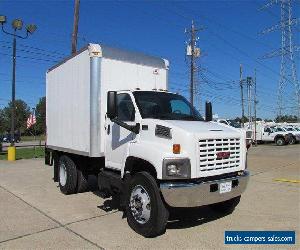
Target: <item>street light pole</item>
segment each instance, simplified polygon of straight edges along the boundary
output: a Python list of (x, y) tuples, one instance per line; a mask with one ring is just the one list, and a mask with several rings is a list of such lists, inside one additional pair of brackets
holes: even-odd
[(17, 30), (22, 30), (23, 26), (23, 21), (20, 19), (14, 19), (12, 23), (13, 33), (9, 32), (4, 29), (4, 24), (6, 24), (6, 16), (0, 15), (0, 22), (1, 28), (3, 32), (4, 33), (13, 37), (13, 49), (12, 60), (13, 65), (12, 76), (12, 89), (11, 110), (11, 144), (9, 148), (8, 149), (8, 160), (13, 161), (15, 160), (15, 149), (14, 145), (15, 137), (15, 98), (16, 76), (16, 42), (17, 38), (24, 39), (28, 38), (28, 35), (34, 33), (37, 27), (33, 24), (30, 24), (26, 26), (26, 32), (25, 36), (21, 36), (17, 34)]
[(15, 90), (16, 72), (16, 29), (14, 30), (13, 41), (13, 63), (12, 80), (12, 101), (11, 106), (12, 104), (11, 111), (11, 145), (13, 148), (14, 144), (15, 126)]

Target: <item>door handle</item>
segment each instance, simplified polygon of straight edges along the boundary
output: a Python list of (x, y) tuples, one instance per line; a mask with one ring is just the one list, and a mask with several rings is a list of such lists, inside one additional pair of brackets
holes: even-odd
[(110, 132), (110, 123), (107, 127), (107, 133), (109, 136)]

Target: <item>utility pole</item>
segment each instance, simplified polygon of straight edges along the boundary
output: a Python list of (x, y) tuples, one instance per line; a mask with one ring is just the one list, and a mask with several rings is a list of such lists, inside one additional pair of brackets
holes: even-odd
[(193, 21), (192, 20), (191, 33), (191, 51), (190, 68), (190, 101), (193, 106), (194, 104), (194, 56), (195, 38), (195, 29)]
[(197, 48), (197, 41), (196, 34), (199, 30), (195, 28), (194, 22), (192, 21), (191, 29), (187, 31), (186, 29), (185, 32), (190, 34), (190, 40), (187, 46), (186, 56), (190, 56), (190, 101), (193, 106), (194, 106), (194, 100), (195, 80), (195, 76), (196, 68), (195, 61), (199, 56), (200, 58), (200, 50), (201, 49)]
[(297, 76), (296, 65), (296, 52), (300, 51), (300, 46), (294, 43), (293, 35), (296, 35), (293, 27), (299, 26), (300, 22), (300, 18), (294, 18), (292, 15), (292, 0), (272, 0), (263, 6), (258, 10), (264, 10), (271, 7), (275, 5), (280, 5), (280, 10), (281, 14), (279, 23), (267, 28), (259, 33), (263, 35), (279, 30), (281, 33), (281, 47), (262, 56), (261, 59), (266, 59), (276, 57), (281, 57), (280, 72), (280, 76), (278, 85), (277, 110), (277, 115), (282, 117), (285, 103), (285, 95), (284, 91), (287, 87), (288, 83), (290, 83), (294, 86), (295, 90), (296, 104), (296, 112), (299, 122), (300, 120), (300, 90), (299, 81)]
[(79, 10), (80, 0), (74, 0), (75, 5), (74, 8), (74, 20), (73, 25), (72, 42), (72, 51), (71, 49), (72, 54), (75, 54), (77, 49), (77, 40), (78, 30), (79, 14)]
[(256, 68), (254, 71), (254, 136), (255, 146), (257, 146), (257, 108), (256, 110), (257, 106), (257, 94), (256, 90), (257, 86), (256, 77)]
[(244, 93), (243, 89), (243, 85), (242, 72), (242, 64), (240, 64), (240, 82), (241, 96), (241, 100), (242, 116), (241, 120), (242, 124), (242, 127), (244, 127), (244, 97), (243, 93)]
[(248, 77), (246, 78), (247, 88), (247, 98), (248, 104), (247, 102), (248, 112), (248, 121), (250, 129), (252, 129), (252, 104), (251, 106), (252, 102), (252, 81), (253, 81), (252, 77)]

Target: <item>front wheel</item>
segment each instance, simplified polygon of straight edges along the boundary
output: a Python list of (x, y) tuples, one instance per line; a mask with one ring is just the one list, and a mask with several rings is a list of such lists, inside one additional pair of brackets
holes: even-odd
[(132, 177), (130, 181), (126, 206), (127, 220), (130, 227), (135, 231), (145, 237), (154, 237), (163, 233), (165, 230), (169, 215), (168, 211), (165, 206), (161, 198), (159, 190), (157, 184), (155, 180), (149, 173), (145, 172), (139, 172)]
[(225, 213), (232, 213), (237, 205), (239, 204), (241, 196), (237, 196), (239, 197), (236, 197), (226, 201), (214, 204), (211, 204), (210, 207), (211, 208), (216, 211), (218, 212)]

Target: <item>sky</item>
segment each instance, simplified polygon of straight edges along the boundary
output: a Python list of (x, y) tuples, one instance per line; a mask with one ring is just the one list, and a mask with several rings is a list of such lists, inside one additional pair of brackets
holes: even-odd
[[(240, 63), (243, 65), (243, 77), (253, 76), (256, 69), (258, 107), (257, 111), (258, 117), (267, 118), (275, 118), (277, 110), (277, 95), (280, 67), (280, 58), (264, 59), (258, 59), (263, 55), (280, 47), (281, 43), (280, 31), (273, 32), (266, 35), (259, 35), (258, 32), (279, 22), (280, 16), (280, 9), (277, 4), (264, 11), (257, 10), (267, 1), (96, 1), (80, 0), (80, 10), (78, 40), (78, 49), (91, 42), (96, 43), (102, 43), (115, 47), (127, 49), (165, 58), (170, 61), (169, 84), (169, 90), (182, 94), (189, 99), (189, 58), (185, 56), (185, 50), (189, 37), (184, 30), (190, 28), (192, 19), (199, 30), (197, 34), (198, 39), (197, 44), (201, 51), (201, 57), (197, 59), (198, 66), (197, 81), (195, 97), (195, 106), (203, 112), (204, 101), (213, 101), (213, 111), (221, 118), (234, 118), (241, 115), (241, 108), (239, 80)], [(6, 15), (8, 20), (4, 27), (6, 31), (11, 31), (11, 21), (16, 18), (22, 19), (26, 25), (32, 23), (37, 24), (38, 30), (26, 40), (18, 39), (17, 44), (17, 53), (16, 98), (25, 100), (32, 108), (36, 105), (40, 97), (45, 96), (45, 74), (48, 69), (71, 53), (71, 36), (73, 23), (74, 1), (35, 0), (31, 1), (0, 0), (0, 15)], [(12, 38), (0, 31), (0, 108), (5, 107), (11, 98), (12, 61)], [(290, 80), (285, 87), (284, 96), (284, 113), (295, 114), (294, 86)], [(300, 2), (293, 2), (293, 17), (300, 17)], [(299, 27), (294, 33), (294, 43), (300, 45)], [(296, 59), (296, 65), (298, 72), (298, 80), (300, 73), (298, 52)], [(17, 34), (24, 35), (24, 30)]]

